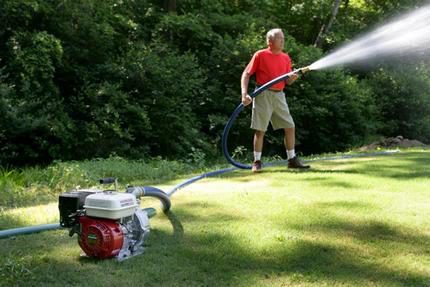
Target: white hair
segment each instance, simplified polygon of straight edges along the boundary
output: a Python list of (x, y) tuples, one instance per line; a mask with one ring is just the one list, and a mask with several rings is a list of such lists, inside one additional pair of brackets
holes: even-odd
[(274, 29), (269, 30), (266, 35), (266, 40), (267, 42), (272, 41), (274, 40), (276, 35), (280, 33), (282, 33), (282, 29), (278, 28), (274, 28)]

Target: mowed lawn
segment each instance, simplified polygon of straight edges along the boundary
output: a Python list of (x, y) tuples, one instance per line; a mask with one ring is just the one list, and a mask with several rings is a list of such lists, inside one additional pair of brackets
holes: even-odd
[[(167, 216), (159, 212), (151, 221), (152, 230), (144, 254), (119, 263), (114, 260), (97, 260), (81, 257), (76, 237), (69, 238), (67, 230), (49, 231), (37, 234), (19, 236), (0, 240), (0, 286), (430, 286), (430, 150), (405, 150), (392, 155), (314, 162), (310, 171), (300, 172), (288, 170), (282, 166), (267, 168), (257, 176), (247, 171), (239, 171), (200, 181), (173, 194), (171, 213)], [(56, 221), (56, 203), (34, 207), (6, 210), (1, 213), (0, 222), (10, 221), (20, 225), (24, 222), (43, 223)], [(166, 190), (186, 178), (156, 186)], [(159, 206), (157, 201), (144, 199), (141, 206)]]

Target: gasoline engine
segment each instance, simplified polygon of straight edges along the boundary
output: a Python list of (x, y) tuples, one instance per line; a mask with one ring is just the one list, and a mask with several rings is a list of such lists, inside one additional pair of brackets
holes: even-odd
[(115, 178), (100, 179), (101, 184), (115, 183), (115, 190), (81, 189), (63, 193), (59, 197), (60, 225), (70, 229), (69, 236), (78, 235), (78, 243), (87, 256), (101, 259), (110, 258), (115, 258), (120, 261), (142, 253), (145, 250), (143, 244), (150, 231), (149, 218), (155, 214), (155, 209), (151, 208), (144, 209), (140, 208), (140, 197), (145, 196), (150, 196), (159, 198), (163, 205), (163, 211), (166, 212), (170, 209), (170, 198), (161, 190), (153, 187), (143, 186), (128, 186), (125, 193), (117, 192), (117, 182)]

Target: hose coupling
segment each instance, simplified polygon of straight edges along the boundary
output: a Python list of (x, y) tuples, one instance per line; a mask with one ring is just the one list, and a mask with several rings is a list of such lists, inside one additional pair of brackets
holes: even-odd
[(309, 66), (304, 67), (297, 70), (299, 71), (297, 73), (301, 75), (303, 75), (311, 70)]

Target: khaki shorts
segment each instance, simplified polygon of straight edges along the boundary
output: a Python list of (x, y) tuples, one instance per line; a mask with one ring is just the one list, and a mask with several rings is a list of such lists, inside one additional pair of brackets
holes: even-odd
[(281, 91), (277, 92), (276, 91), (266, 90), (256, 97), (255, 97), (253, 101), (252, 112), (251, 129), (262, 131), (266, 132), (269, 122), (271, 123), (274, 130), (285, 128), (294, 128), (295, 126), (293, 119), (290, 113), (288, 105), (286, 100), (285, 93)]

